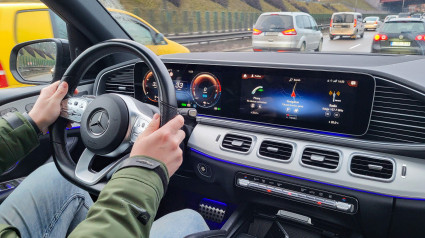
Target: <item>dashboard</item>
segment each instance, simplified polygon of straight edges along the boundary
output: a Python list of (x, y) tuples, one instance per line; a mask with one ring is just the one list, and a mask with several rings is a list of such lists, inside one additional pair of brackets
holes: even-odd
[[(364, 135), (368, 128), (375, 88), (375, 79), (368, 74), (338, 72), (272, 69), (245, 67), (213, 66), (169, 64), (167, 66), (175, 87), (179, 107), (196, 108), (201, 115), (255, 122), (266, 125), (336, 133), (357, 136)], [(151, 71), (145, 67), (142, 71), (143, 78), (135, 78), (135, 94), (136, 98), (146, 103), (156, 104), (158, 100), (158, 86)]]
[[(365, 231), (366, 237), (416, 237), (413, 229), (404, 229), (412, 226), (421, 231), (422, 224), (419, 217), (411, 219), (412, 211), (418, 212), (425, 199), (425, 190), (420, 189), (425, 178), (425, 164), (423, 160), (425, 147), (425, 89), (420, 69), (425, 62), (424, 58), (414, 56), (336, 55), (332, 54), (220, 53), (194, 53), (188, 54), (161, 56), (174, 83), (179, 108), (197, 108), (198, 115), (190, 131), (181, 177), (184, 190), (191, 186), (197, 192), (213, 189), (213, 197), (220, 193), (227, 199), (264, 204), (281, 208), (285, 207), (292, 211), (338, 225)], [(144, 63), (131, 61), (104, 70), (99, 75), (94, 86), (94, 94), (121, 93), (156, 106), (158, 102), (158, 88), (153, 76)], [(394, 231), (393, 236), (380, 232), (390, 228)], [(195, 181), (203, 181), (201, 186), (190, 185)], [(421, 209), (420, 216), (425, 215), (425, 209)], [(374, 224), (375, 229), (369, 229), (369, 224)]]

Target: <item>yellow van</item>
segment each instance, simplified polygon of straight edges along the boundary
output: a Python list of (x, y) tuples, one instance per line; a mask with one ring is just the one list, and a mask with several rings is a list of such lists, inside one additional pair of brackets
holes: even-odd
[[(1, 38), (0, 55), (0, 88), (25, 86), (14, 79), (9, 69), (9, 58), (12, 48), (19, 43), (32, 40), (48, 38), (62, 38), (67, 39), (66, 25), (64, 21), (51, 11), (43, 4), (39, 3), (0, 3), (0, 34)], [(116, 9), (108, 9), (112, 15), (128, 33), (134, 40), (146, 46), (158, 55), (180, 53), (190, 53), (187, 48), (162, 36), (162, 34), (147, 22), (135, 15), (128, 12)]]

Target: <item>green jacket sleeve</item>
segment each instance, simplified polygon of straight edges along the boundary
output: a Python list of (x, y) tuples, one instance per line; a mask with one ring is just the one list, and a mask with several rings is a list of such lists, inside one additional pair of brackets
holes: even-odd
[(6, 170), (19, 160), (23, 158), (35, 148), (39, 145), (38, 137), (34, 129), (30, 123), (19, 113), (14, 113), (23, 123), (18, 127), (13, 129), (6, 120), (0, 117), (0, 174)]
[[(90, 208), (86, 219), (76, 227), (69, 237), (73, 238), (90, 237), (139, 237), (148, 238), (151, 226), (156, 214), (160, 201), (164, 194), (164, 189), (160, 177), (153, 171), (142, 168), (131, 167), (122, 169), (115, 173), (100, 194), (98, 199), (94, 205)], [(160, 167), (166, 172), (168, 180), (168, 171), (162, 162)]]

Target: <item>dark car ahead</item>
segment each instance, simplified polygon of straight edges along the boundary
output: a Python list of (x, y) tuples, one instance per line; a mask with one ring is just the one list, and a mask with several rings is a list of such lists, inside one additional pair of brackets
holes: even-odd
[(381, 27), (379, 33), (375, 35), (373, 40), (372, 47), (372, 53), (402, 54), (406, 54), (425, 55), (425, 21), (420, 19), (410, 18), (397, 18), (384, 23), (383, 27)]

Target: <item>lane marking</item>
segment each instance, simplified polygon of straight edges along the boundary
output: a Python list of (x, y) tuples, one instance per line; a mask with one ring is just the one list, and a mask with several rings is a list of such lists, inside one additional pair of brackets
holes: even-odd
[(355, 45), (349, 48), (350, 50), (355, 48), (361, 45), (362, 44), (358, 44), (356, 45)]

